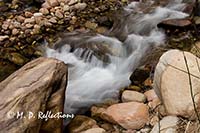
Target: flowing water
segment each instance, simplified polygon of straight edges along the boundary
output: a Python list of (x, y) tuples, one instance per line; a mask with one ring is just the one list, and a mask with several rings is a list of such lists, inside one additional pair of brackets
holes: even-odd
[[(127, 6), (117, 19), (118, 20), (114, 25), (110, 32), (114, 37), (109, 36), (109, 34), (105, 35), (85, 33), (66, 33), (62, 41), (59, 42), (60, 46), (55, 49), (46, 48), (46, 53), (48, 57), (53, 57), (63, 61), (69, 65), (68, 85), (66, 90), (65, 109), (64, 108), (65, 113), (82, 113), (82, 111), (93, 104), (101, 103), (108, 99), (117, 98), (119, 93), (119, 89), (130, 84), (129, 78), (131, 73), (140, 65), (140, 60), (144, 57), (146, 52), (152, 47), (164, 44), (165, 40), (165, 35), (163, 31), (157, 28), (157, 24), (163, 20), (173, 18), (183, 18), (189, 15), (182, 12), (185, 6), (181, 0), (174, 0), (163, 5), (159, 4), (154, 1), (149, 1), (145, 3), (139, 2), (132, 2)], [(122, 35), (125, 39), (119, 39)]]

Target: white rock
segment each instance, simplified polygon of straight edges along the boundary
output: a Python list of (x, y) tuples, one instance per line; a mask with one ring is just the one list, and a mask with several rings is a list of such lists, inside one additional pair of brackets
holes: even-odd
[(102, 128), (92, 128), (87, 130), (83, 132), (80, 133), (106, 133), (106, 131)]
[(122, 94), (122, 102), (134, 102), (132, 101), (139, 102), (145, 102), (146, 100), (146, 96), (143, 94), (136, 91), (125, 90)]
[(177, 50), (171, 50), (167, 52), (160, 58), (160, 60), (155, 70), (154, 83), (154, 89), (157, 94), (162, 101), (166, 109), (167, 114), (175, 115), (193, 119), (196, 115), (194, 109), (192, 100), (188, 73), (186, 66), (186, 64), (184, 58), (184, 54), (185, 54), (191, 77), (193, 97), (195, 94), (195, 98), (194, 98), (197, 108), (200, 108), (200, 72), (199, 67), (200, 63), (200, 59), (190, 53)]
[(34, 13), (33, 16), (35, 17), (39, 17), (44, 15), (41, 13)]
[[(178, 133), (177, 131), (176, 131), (179, 120), (179, 118), (175, 116), (167, 116), (165, 117), (158, 123), (154, 126), (150, 133)], [(160, 128), (160, 132), (159, 131)]]

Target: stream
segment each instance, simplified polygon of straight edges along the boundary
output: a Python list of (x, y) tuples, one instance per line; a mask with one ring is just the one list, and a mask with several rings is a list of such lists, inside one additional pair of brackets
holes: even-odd
[(63, 61), (68, 64), (68, 85), (66, 91), (66, 95), (64, 112), (69, 113), (82, 114), (89, 107), (94, 104), (102, 103), (110, 99), (118, 98), (119, 90), (124, 87), (128, 86), (130, 82), (129, 78), (132, 72), (140, 65), (140, 61), (144, 58), (147, 51), (154, 47), (165, 44), (165, 34), (163, 30), (157, 28), (157, 24), (163, 20), (175, 18), (184, 18), (189, 15), (181, 11), (185, 8), (185, 4), (180, 0), (172, 0), (167, 3), (159, 4), (155, 1), (141, 2), (133, 2), (126, 6), (123, 11), (121, 11), (114, 25), (106, 35), (75, 32), (71, 33), (65, 33), (57, 48), (53, 49), (46, 47), (46, 57), (53, 57)]

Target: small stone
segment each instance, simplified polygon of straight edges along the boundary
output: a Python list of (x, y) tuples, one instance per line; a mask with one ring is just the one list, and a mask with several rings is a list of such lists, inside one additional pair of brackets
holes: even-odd
[(85, 9), (87, 6), (87, 4), (85, 3), (78, 3), (74, 5), (75, 9), (80, 10), (80, 11)]
[(147, 86), (152, 87), (153, 81), (149, 78), (148, 78), (144, 81), (144, 85)]
[(57, 23), (57, 21), (55, 17), (53, 17), (48, 20), (48, 21), (52, 23)]
[(97, 28), (98, 24), (95, 23), (90, 21), (88, 21), (85, 23), (85, 27), (90, 29), (94, 29), (93, 30)]
[(12, 35), (17, 35), (19, 32), (19, 30), (15, 28), (12, 30)]
[(75, 24), (77, 21), (77, 17), (73, 16), (70, 22), (70, 24)]
[(8, 22), (4, 22), (2, 26), (2, 29), (7, 30), (9, 27), (10, 23)]
[(106, 131), (102, 128), (93, 128), (89, 129), (85, 131), (81, 132), (82, 133), (106, 133)]
[(199, 52), (200, 48), (200, 41), (198, 41), (198, 43), (197, 41), (191, 49), (190, 52), (195, 55), (199, 58), (200, 58), (200, 50)]
[(122, 94), (122, 102), (140, 102), (144, 103), (146, 100), (146, 96), (143, 94), (135, 91), (125, 90)]
[(44, 15), (41, 13), (34, 13), (33, 16), (36, 17), (40, 17)]
[(53, 7), (60, 5), (59, 4), (57, 0), (47, 0), (47, 4), (48, 2), (50, 6)]
[(86, 130), (91, 128), (96, 127), (96, 121), (86, 116), (81, 115), (77, 115), (69, 124), (68, 126), (69, 132), (78, 133), (79, 133)]
[(25, 17), (21, 16), (17, 16), (17, 21), (23, 23), (25, 19)]
[(179, 122), (179, 118), (175, 116), (166, 116), (168, 117), (164, 117), (160, 122), (155, 125), (150, 133), (159, 133), (157, 132), (164, 133), (177, 133), (176, 129), (178, 129), (177, 127)]
[(26, 11), (25, 14), (25, 15), (26, 18), (30, 18), (34, 15), (30, 12)]
[(47, 9), (51, 8), (51, 6), (46, 0), (42, 5), (43, 8), (47, 8)]
[(64, 5), (63, 8), (64, 13), (65, 12), (70, 10), (70, 9), (69, 5)]
[(150, 125), (153, 126), (158, 122), (159, 122), (159, 120), (158, 116), (153, 116), (150, 121)]
[(57, 17), (60, 19), (64, 17), (62, 12), (60, 10), (56, 10), (55, 15)]
[(26, 18), (24, 22), (25, 23), (35, 23), (35, 19), (33, 18)]
[(132, 85), (127, 88), (128, 90), (141, 91), (141, 88), (137, 86), (133, 85)]
[(71, 1), (67, 4), (70, 6), (75, 4), (79, 1), (77, 0), (69, 0)]
[(161, 101), (157, 98), (155, 99), (154, 100), (149, 102), (148, 105), (151, 109), (155, 109), (156, 108), (160, 105), (161, 105)]
[(0, 42), (4, 41), (4, 40), (9, 38), (9, 36), (7, 35), (2, 35), (4, 36), (0, 35)]
[(147, 98), (148, 101), (153, 101), (153, 100), (158, 98), (158, 97), (153, 89), (152, 90), (146, 91), (144, 94)]
[(49, 10), (46, 8), (42, 8), (38, 11), (41, 13), (44, 15), (45, 15), (49, 14)]
[(20, 54), (18, 53), (11, 53), (8, 59), (15, 64), (20, 65), (26, 64), (24, 63), (28, 60)]
[(32, 34), (39, 34), (40, 33), (40, 29), (41, 27), (39, 25), (35, 24), (33, 29)]
[(28, 29), (33, 27), (33, 24), (29, 24), (29, 23), (25, 25), (26, 29), (27, 27)]
[(109, 122), (116, 123), (122, 126), (123, 128), (128, 129), (140, 129), (147, 123), (149, 119), (149, 115), (148, 108), (145, 104), (141, 103), (134, 102), (130, 102), (126, 103), (121, 103), (112, 105), (105, 110), (102, 115), (102, 119), (106, 120)]

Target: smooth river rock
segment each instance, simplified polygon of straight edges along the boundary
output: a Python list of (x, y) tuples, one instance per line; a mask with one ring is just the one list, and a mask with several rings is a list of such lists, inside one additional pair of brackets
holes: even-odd
[(62, 132), (63, 119), (49, 119), (46, 121), (39, 116), (39, 112), (44, 114), (48, 111), (52, 113), (52, 114), (63, 111), (64, 100), (64, 96), (66, 87), (67, 79), (67, 66), (62, 62), (55, 59), (49, 58), (39, 58), (34, 60), (27, 64), (17, 71), (9, 76), (9, 77), (0, 83), (0, 98), (1, 96), (0, 105), (0, 124), (1, 132), (18, 133), (22, 133), (27, 132), (31, 133), (46, 132), (51, 132), (55, 133)]
[(148, 108), (145, 104), (136, 102), (129, 102), (127, 103), (121, 103), (112, 105), (106, 109), (107, 110), (102, 113), (102, 118), (110, 122), (118, 124), (122, 126), (123, 128), (128, 129), (140, 129), (147, 123), (149, 119), (149, 115)]
[[(167, 52), (160, 58), (160, 59), (155, 71), (154, 82), (154, 89), (157, 94), (162, 101), (166, 109), (168, 115), (175, 115), (193, 119), (196, 117), (196, 112), (195, 114), (192, 98), (193, 96), (197, 109), (199, 113), (200, 103), (200, 59), (188, 52), (185, 52), (177, 50), (171, 50)], [(190, 83), (188, 71), (186, 66), (186, 62), (187, 62), (190, 74), (191, 80), (191, 85), (190, 87)], [(185, 59), (187, 60), (185, 63)]]

